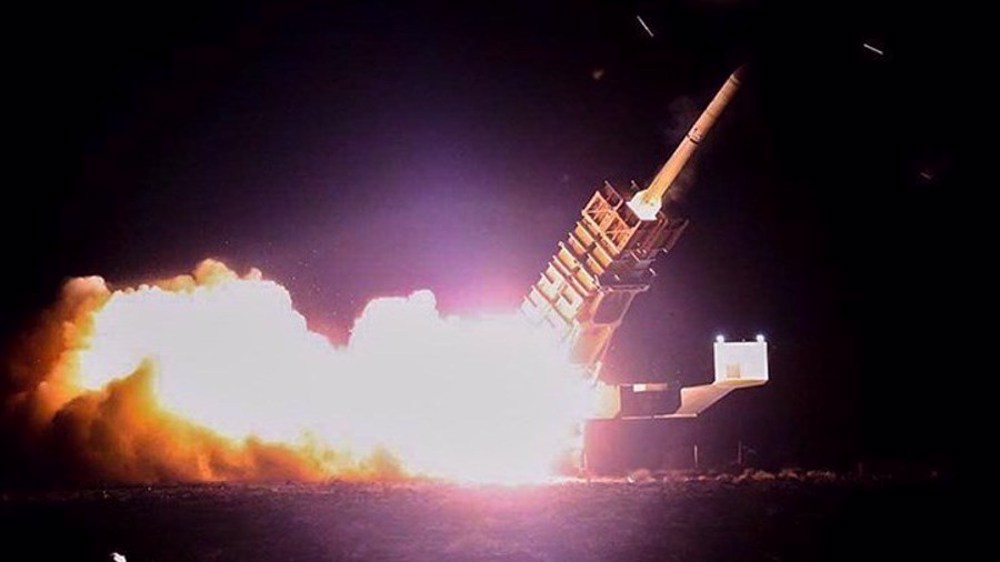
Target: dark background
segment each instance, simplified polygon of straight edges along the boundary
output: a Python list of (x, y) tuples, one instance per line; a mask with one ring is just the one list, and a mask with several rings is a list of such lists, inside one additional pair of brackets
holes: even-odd
[[(967, 68), (958, 9), (838, 2), (786, 4), (732, 0), (691, 0), (672, 2), (482, 2), (444, 9), (427, 3), (243, 2), (103, 2), (13, 10), (6, 16), (13, 30), (6, 68), (9, 156), (2, 222), (5, 265), (0, 333), (6, 342), (57, 297), (58, 286), (70, 275), (99, 274), (120, 285), (187, 271), (204, 257), (217, 257), (241, 271), (254, 265), (285, 285), (313, 326), (339, 341), (369, 298), (430, 287), (449, 314), (514, 309), (595, 188), (606, 179), (620, 186), (650, 180), (700, 109), (735, 67), (748, 63), (745, 85), (696, 158), (693, 181), (682, 202), (693, 223), (673, 253), (658, 264), (655, 286), (638, 301), (611, 351), (609, 373), (621, 379), (709, 379), (712, 340), (718, 332), (737, 340), (764, 333), (771, 343), (771, 383), (727, 398), (706, 419), (722, 436), (736, 434), (773, 462), (845, 466), (862, 459), (941, 466), (952, 463), (967, 402), (949, 388), (973, 380), (965, 365), (975, 328), (963, 319), (974, 301), (962, 255), (970, 185), (958, 172), (972, 84), (983, 79)], [(884, 50), (884, 57), (863, 48), (865, 41)], [(656, 37), (640, 28), (639, 13)]]

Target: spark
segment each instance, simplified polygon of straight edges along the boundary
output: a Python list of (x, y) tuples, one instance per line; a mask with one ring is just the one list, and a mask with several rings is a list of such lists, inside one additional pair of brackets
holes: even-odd
[(127, 562), (126, 557), (123, 555), (117, 552), (112, 552), (111, 555), (113, 562)]
[(653, 32), (640, 15), (636, 15), (637, 20), (643, 28), (648, 34), (652, 38), (656, 38)]
[(875, 53), (880, 56), (884, 56), (884, 51), (867, 43), (863, 43), (863, 47)]

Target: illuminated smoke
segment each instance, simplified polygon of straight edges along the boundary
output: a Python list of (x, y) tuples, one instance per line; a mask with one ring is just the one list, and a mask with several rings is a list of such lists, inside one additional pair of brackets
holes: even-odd
[(67, 282), (60, 304), (24, 344), (11, 372), (4, 423), (19, 430), (25, 456), (48, 466), (63, 463), (78, 480), (124, 482), (432, 477), (480, 481), (524, 481), (542, 479), (573, 446), (573, 432), (588, 413), (591, 392), (561, 345), (529, 327), (519, 315), (466, 319), (440, 316), (432, 292), (371, 300), (355, 324), (346, 347), (336, 347), (308, 328), (284, 287), (252, 270), (242, 278), (218, 261), (206, 260), (190, 275), (114, 292), (97, 276)]

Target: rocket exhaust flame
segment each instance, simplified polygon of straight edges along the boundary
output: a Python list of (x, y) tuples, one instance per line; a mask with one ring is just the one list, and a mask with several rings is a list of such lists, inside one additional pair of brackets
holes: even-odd
[(28, 354), (12, 368), (15, 391), (7, 398), (5, 415), (33, 428), (32, 440), (42, 453), (83, 466), (85, 478), (126, 482), (351, 478), (425, 476), (474, 481), (515, 482), (543, 480), (561, 456), (572, 448), (578, 426), (590, 413), (591, 389), (563, 345), (530, 326), (519, 314), (469, 319), (442, 316), (430, 291), (371, 301), (357, 320), (347, 344), (339, 348), (308, 329), (285, 288), (254, 270), (241, 277), (217, 261), (206, 260), (191, 275), (112, 292), (99, 277), (69, 281), (50, 329), (36, 336)]

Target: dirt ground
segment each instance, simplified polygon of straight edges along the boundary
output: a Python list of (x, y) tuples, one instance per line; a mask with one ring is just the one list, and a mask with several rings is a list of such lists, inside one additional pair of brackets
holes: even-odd
[(663, 560), (667, 561), (798, 560), (927, 560), (958, 559), (962, 528), (956, 515), (952, 486), (944, 481), (779, 481), (575, 482), (525, 487), (465, 486), (434, 484), (215, 485), (136, 487), (51, 492), (7, 492), (0, 496), (0, 530), (5, 560), (112, 560), (112, 552), (125, 556), (128, 562), (199, 561), (325, 561), (329, 560), (508, 561)]

